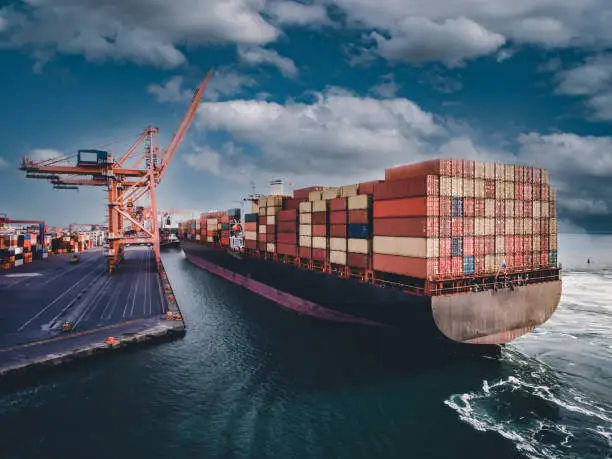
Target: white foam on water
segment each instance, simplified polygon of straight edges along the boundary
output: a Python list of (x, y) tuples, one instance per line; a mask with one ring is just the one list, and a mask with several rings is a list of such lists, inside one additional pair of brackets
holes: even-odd
[(13, 274), (6, 274), (2, 277), (11, 278), (16, 278), (31, 277), (35, 277), (42, 276), (42, 274), (40, 273), (17, 273)]

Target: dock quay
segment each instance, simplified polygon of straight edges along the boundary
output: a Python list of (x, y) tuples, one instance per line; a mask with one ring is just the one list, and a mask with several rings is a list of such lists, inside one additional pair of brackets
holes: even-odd
[[(70, 263), (72, 254), (59, 255), (0, 274), (0, 378), (27, 372), (121, 349), (139, 343), (171, 339), (185, 334), (185, 324), (162, 264), (156, 265), (153, 250), (148, 247), (128, 247), (125, 251), (125, 258), (115, 273), (108, 275), (107, 262), (102, 250), (96, 249), (80, 253), (78, 263)], [(71, 324), (71, 331), (66, 331), (64, 327), (67, 322)]]

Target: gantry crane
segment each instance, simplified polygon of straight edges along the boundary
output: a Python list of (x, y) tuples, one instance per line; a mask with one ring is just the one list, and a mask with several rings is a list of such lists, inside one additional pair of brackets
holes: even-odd
[[(212, 68), (195, 91), (188, 110), (179, 127), (172, 137), (167, 147), (160, 152), (157, 141), (158, 128), (148, 126), (124, 155), (117, 159), (105, 150), (78, 150), (76, 166), (64, 165), (72, 156), (59, 157), (36, 162), (24, 157), (20, 169), (26, 172), (26, 178), (46, 179), (51, 182), (55, 188), (70, 189), (80, 186), (99, 186), (106, 187), (108, 192), (108, 261), (109, 273), (113, 273), (122, 258), (125, 245), (136, 243), (152, 243), (156, 262), (160, 263), (160, 240), (157, 222), (156, 189), (160, 182), (194, 118), (204, 92), (212, 74)], [(125, 221), (131, 222), (131, 227), (141, 233), (137, 237), (127, 237), (124, 232)], [(136, 150), (144, 144), (144, 151), (140, 153)], [(67, 176), (80, 176), (77, 178), (64, 178)], [(143, 212), (134, 213), (140, 207)]]

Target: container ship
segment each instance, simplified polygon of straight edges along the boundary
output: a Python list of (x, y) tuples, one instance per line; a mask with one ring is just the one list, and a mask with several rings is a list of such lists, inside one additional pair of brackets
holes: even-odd
[(194, 264), (299, 313), (330, 321), (391, 329), (419, 341), (432, 339), (442, 342), (493, 345), (508, 343), (547, 321), (558, 306), (561, 294), (560, 268), (557, 262), (557, 236), (556, 191), (550, 185), (548, 172), (540, 168), (490, 162), (455, 159), (439, 159), (385, 169), (385, 179), (338, 187), (314, 186), (284, 194), (279, 187), (268, 195), (248, 198), (253, 208), (243, 216), (239, 208), (207, 213), (179, 225), (179, 238), (187, 259)]

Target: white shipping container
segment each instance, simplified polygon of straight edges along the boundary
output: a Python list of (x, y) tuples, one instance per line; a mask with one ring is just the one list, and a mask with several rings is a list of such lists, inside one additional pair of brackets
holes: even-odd
[(334, 199), (340, 196), (340, 189), (338, 188), (331, 188), (323, 190), (322, 194), (322, 198), (323, 200), (327, 200)]
[(548, 170), (542, 169), (541, 176), (541, 183), (544, 184), (549, 185), (549, 174)]
[(524, 235), (524, 219), (522, 218), (515, 218), (515, 235), (519, 235), (520, 236)]
[(505, 177), (505, 164), (499, 163), (495, 163), (495, 180), (498, 181), (503, 181)]
[(274, 253), (276, 251), (274, 243), (267, 243), (266, 250), (268, 252)]
[(501, 180), (496, 180), (495, 183), (495, 197), (497, 200), (501, 200), (505, 198), (505, 194), (506, 190), (505, 184), (506, 183)]
[(347, 239), (345, 238), (331, 238), (329, 239), (330, 245), (329, 243), (330, 250), (337, 251), (341, 251), (345, 252), (347, 249)]
[(495, 178), (495, 163), (487, 161), (486, 163), (485, 161), (485, 179), (490, 180), (494, 180)]
[(300, 236), (306, 236), (311, 237), (312, 235), (312, 227), (311, 225), (307, 225), (301, 224), (299, 227), (299, 232)]
[(556, 202), (557, 198), (557, 192), (555, 188), (550, 188), (549, 193), (549, 201), (554, 202)]
[(440, 243), (439, 238), (428, 238), (427, 241), (427, 258), (439, 258), (440, 254)]
[(270, 216), (271, 215), (276, 215), (279, 210), (283, 210), (282, 209), (281, 207), (272, 207), (268, 206), (267, 209), (266, 215)]
[(259, 216), (266, 216), (266, 207), (260, 207), (259, 212)]
[(514, 165), (511, 165), (507, 164), (505, 168), (505, 177), (504, 179), (509, 182), (514, 182), (514, 172), (515, 168)]
[(421, 258), (427, 258), (427, 238), (407, 237), (373, 236), (373, 252), (375, 253), (402, 256)]
[(342, 251), (337, 251), (331, 250), (330, 253), (330, 263), (344, 265), (348, 264), (347, 263), (347, 253)]
[(266, 207), (267, 205), (267, 197), (263, 197), (258, 199), (258, 204), (259, 208)]
[(353, 210), (368, 209), (370, 201), (369, 195), (360, 195), (356, 196), (348, 197), (348, 209)]
[(495, 234), (495, 219), (493, 218), (485, 218), (485, 236), (494, 236)]
[(213, 236), (208, 236), (207, 238), (207, 242), (212, 243), (214, 242), (214, 240)]
[(484, 198), (485, 196), (485, 183), (484, 179), (475, 179), (474, 182), (474, 197), (479, 198)]
[(541, 249), (541, 237), (538, 235), (534, 235), (532, 239), (532, 250), (535, 252), (539, 252)]
[(463, 178), (461, 177), (451, 177), (451, 188), (452, 186), (451, 195), (454, 197), (462, 197), (463, 195)]
[(346, 197), (357, 196), (358, 192), (359, 184), (354, 184), (356, 185), (352, 185), (342, 186), (340, 189), (340, 196), (342, 197)]
[(540, 201), (540, 205), (541, 215), (542, 218), (547, 218), (550, 216), (549, 213), (549, 203), (546, 201)]
[(558, 248), (558, 235), (555, 233), (554, 233), (550, 235), (549, 246), (550, 244), (549, 249), (551, 251), (556, 251)]
[(541, 218), (541, 201), (533, 201), (533, 218)]
[(475, 170), (474, 168), (475, 174), (475, 178), (478, 179), (484, 179), (485, 175), (485, 163), (482, 161), (475, 161)]
[(267, 201), (267, 207), (282, 207), (283, 201), (283, 196), (273, 195), (272, 196), (268, 196)]
[(485, 199), (485, 217), (491, 218), (495, 217), (495, 200), (493, 199)]
[(463, 195), (466, 197), (474, 197), (475, 191), (474, 179), (467, 178), (463, 178)]
[(448, 197), (452, 196), (452, 184), (451, 177), (445, 176), (441, 176), (440, 179), (440, 196), (444, 197)]
[(262, 234), (266, 234), (266, 225), (259, 225), (259, 233)]
[(322, 199), (322, 191), (310, 191), (308, 197), (309, 197), (309, 201), (318, 201)]
[(308, 225), (312, 224), (312, 214), (308, 213), (300, 213), (299, 216), (299, 223), (302, 224), (308, 224)]
[(356, 253), (367, 254), (369, 253), (369, 243), (370, 243), (369, 239), (348, 239), (348, 251), (352, 253)]
[(557, 218), (551, 218), (550, 221), (550, 233), (553, 234), (557, 234), (558, 232), (558, 222)]
[(302, 213), (310, 213), (312, 210), (312, 205), (311, 201), (307, 201), (305, 202), (301, 202), (299, 205), (299, 212)]
[(505, 254), (505, 237), (503, 236), (496, 236), (495, 241), (495, 253), (498, 254)]
[(485, 255), (485, 272), (490, 273), (497, 271), (495, 256), (496, 255)]
[(515, 234), (515, 219), (513, 218), (506, 218), (505, 223), (505, 233), (507, 236), (511, 236)]
[(312, 202), (312, 206), (313, 212), (325, 212), (327, 209), (327, 201), (323, 200), (317, 200), (319, 201), (314, 201)]
[(251, 202), (251, 212), (249, 213), (259, 213), (259, 204), (255, 202)]
[(504, 194), (505, 199), (508, 199), (513, 200), (515, 197), (515, 186), (514, 182), (505, 182), (505, 196)]
[(505, 216), (508, 217), (514, 217), (515, 215), (514, 200), (507, 200), (505, 203)]
[(323, 237), (312, 237), (312, 247), (316, 249), (327, 249), (327, 238)]
[(247, 231), (243, 234), (245, 234), (245, 239), (248, 240), (257, 240), (257, 232), (255, 231)]
[(299, 245), (302, 247), (311, 247), (312, 245), (312, 239), (310, 236), (300, 235), (299, 238)]
[(475, 236), (484, 236), (485, 234), (485, 218), (481, 217), (476, 217), (474, 221), (474, 232)]
[(532, 235), (533, 231), (533, 219), (531, 218), (524, 218), (524, 223), (523, 234), (526, 235)]
[(266, 221), (268, 225), (275, 225), (275, 215), (269, 215), (266, 217)]

